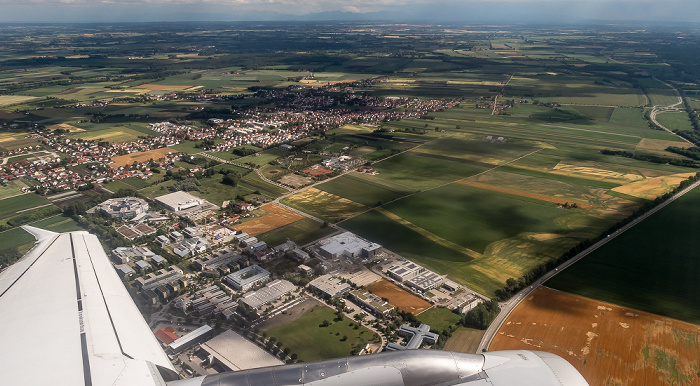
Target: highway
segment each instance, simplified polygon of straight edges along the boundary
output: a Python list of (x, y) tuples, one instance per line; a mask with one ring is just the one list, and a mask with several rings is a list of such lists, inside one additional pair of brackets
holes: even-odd
[(590, 247), (563, 263), (558, 267), (547, 273), (542, 277), (534, 282), (529, 286), (520, 291), (507, 301), (499, 303), (501, 310), (499, 314), (491, 324), (487, 330), (478, 347), (477, 352), (481, 352), (489, 347), (491, 343), (505, 321), (515, 308), (537, 288), (549, 279), (607, 243), (671, 203), (688, 192), (700, 185), (700, 181), (697, 181), (647, 212), (629, 223), (618, 230), (597, 242)]

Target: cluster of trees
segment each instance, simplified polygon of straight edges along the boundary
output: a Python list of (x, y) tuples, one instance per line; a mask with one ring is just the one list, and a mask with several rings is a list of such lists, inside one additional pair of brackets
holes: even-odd
[(687, 148), (675, 147), (672, 146), (665, 149), (667, 151), (682, 155), (689, 158), (700, 161), (700, 148), (695, 147), (691, 148)]
[(42, 219), (61, 213), (61, 209), (54, 206), (49, 206), (20, 214), (12, 217), (11, 219), (7, 220), (7, 229), (14, 227), (20, 226), (28, 223)]
[(169, 190), (173, 192), (180, 191), (199, 191), (199, 187), (202, 184), (195, 178), (185, 178), (185, 179), (178, 181), (174, 184), (168, 187), (168, 191)]
[(584, 240), (556, 259), (548, 261), (534, 267), (518, 278), (509, 278), (506, 282), (506, 286), (495, 291), (497, 298), (502, 301), (506, 300), (550, 271), (564, 262), (570, 259), (605, 237), (621, 228), (671, 197), (700, 179), (700, 173), (696, 173), (695, 175), (681, 182), (678, 187), (652, 201), (646, 203), (636, 210), (633, 214), (610, 227), (602, 234), (596, 238)]
[(476, 307), (467, 312), (462, 322), (464, 326), (480, 329), (486, 329), (500, 312), (500, 308), (496, 299), (492, 299), (492, 300), (478, 304)]
[(611, 155), (624, 157), (644, 161), (662, 164), (667, 164), (686, 167), (699, 168), (700, 164), (692, 160), (671, 158), (654, 155), (618, 150), (602, 149), (601, 153), (605, 155)]

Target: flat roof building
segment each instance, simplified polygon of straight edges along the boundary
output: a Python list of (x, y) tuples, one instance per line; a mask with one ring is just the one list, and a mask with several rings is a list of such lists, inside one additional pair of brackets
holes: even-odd
[(208, 354), (211, 363), (220, 366), (226, 371), (237, 371), (284, 364), (283, 362), (253, 343), (231, 330), (226, 331), (201, 345), (201, 349)]
[(179, 191), (172, 193), (161, 196), (155, 198), (155, 200), (170, 210), (176, 212), (193, 208), (202, 205), (205, 201), (201, 199), (183, 191)]
[(377, 316), (385, 316), (395, 308), (392, 305), (370, 292), (364, 289), (358, 289), (349, 292), (351, 299), (363, 308)]
[(161, 269), (155, 273), (150, 273), (145, 277), (136, 279), (136, 282), (140, 287), (142, 291), (153, 290), (158, 287), (179, 279), (183, 277), (183, 271), (175, 265), (171, 265), (169, 268)]
[(270, 272), (257, 265), (252, 265), (228, 275), (225, 278), (226, 282), (236, 289), (239, 290), (247, 290), (257, 284), (268, 280), (270, 276)]
[(425, 292), (437, 287), (441, 286), (444, 281), (444, 277), (439, 275), (433, 271), (426, 271), (406, 281), (406, 285), (410, 287), (414, 288), (420, 291)]
[(179, 353), (195, 344), (205, 341), (213, 335), (214, 331), (209, 325), (205, 325), (179, 338), (168, 345), (167, 352), (171, 354), (175, 354)]
[(343, 282), (340, 278), (334, 277), (330, 275), (323, 275), (309, 282), (308, 286), (313, 290), (319, 292), (325, 296), (329, 298), (334, 298), (342, 295), (350, 291), (353, 288), (348, 284)]
[(411, 326), (408, 324), (403, 324), (398, 331), (398, 335), (409, 339), (408, 343), (404, 346), (394, 343), (387, 344), (386, 349), (388, 351), (393, 351), (407, 349), (418, 349), (424, 342), (430, 345), (434, 344), (437, 342), (439, 335), (435, 333), (430, 332), (430, 326), (423, 324), (416, 328)]
[(214, 270), (231, 263), (241, 260), (243, 257), (242, 255), (233, 251), (223, 250), (200, 258), (193, 261), (194, 266), (201, 271), (208, 270)]
[(274, 280), (266, 285), (266, 286), (256, 291), (246, 294), (238, 300), (240, 303), (253, 310), (257, 310), (266, 305), (281, 298), (296, 289), (296, 286), (287, 280)]
[(135, 261), (147, 259), (152, 258), (155, 254), (149, 249), (145, 247), (119, 247), (112, 250), (112, 256), (113, 260), (119, 264), (124, 264), (131, 261)]
[(319, 251), (321, 255), (327, 258), (336, 258), (343, 256), (350, 258), (365, 257), (373, 257), (381, 247), (381, 245), (367, 241), (350, 232), (345, 232), (340, 234), (320, 241), (319, 244)]
[(405, 260), (388, 268), (386, 272), (388, 276), (398, 281), (402, 282), (410, 279), (425, 271), (425, 268), (417, 264), (407, 260)]

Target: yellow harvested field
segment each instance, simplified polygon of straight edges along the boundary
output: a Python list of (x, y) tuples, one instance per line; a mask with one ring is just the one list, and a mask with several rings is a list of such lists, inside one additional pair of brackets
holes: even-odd
[(117, 156), (112, 158), (113, 163), (109, 165), (113, 168), (117, 168), (121, 166), (125, 166), (131, 164), (135, 161), (140, 162), (146, 161), (150, 159), (156, 160), (164, 157), (170, 153), (176, 153), (177, 151), (171, 148), (166, 147), (162, 148), (156, 149), (145, 152), (134, 153), (121, 156)]
[(59, 124), (56, 124), (46, 127), (52, 130), (59, 128), (64, 130), (68, 130), (70, 133), (74, 133), (86, 131), (83, 129), (69, 124), (63, 123)]
[(380, 279), (373, 284), (367, 287), (367, 290), (382, 298), (387, 299), (390, 304), (398, 308), (407, 312), (410, 312), (416, 315), (431, 307), (430, 303), (402, 289), (391, 282), (384, 279)]
[(314, 188), (309, 188), (284, 199), (284, 203), (301, 209), (315, 216), (324, 218), (331, 222), (336, 222), (351, 217), (369, 209), (364, 205), (360, 204), (348, 199)]
[(165, 85), (147, 84), (144, 84), (136, 86), (132, 87), (134, 88), (139, 89), (158, 90), (156, 91), (165, 90), (184, 90), (193, 87), (192, 85)]
[(246, 222), (233, 227), (235, 230), (245, 232), (251, 236), (255, 236), (278, 228), (287, 225), (304, 218), (305, 217), (297, 213), (281, 207), (275, 204), (266, 204), (261, 207), (261, 209), (268, 213), (263, 216)]
[(636, 181), (642, 179), (643, 177), (637, 174), (627, 174), (614, 171), (590, 167), (566, 164), (562, 162), (553, 167), (554, 173), (561, 174), (567, 174), (580, 175), (604, 179), (611, 179), (629, 181)]
[(591, 385), (700, 385), (700, 343), (700, 326), (547, 288), (539, 287), (513, 311), (499, 331), (488, 350), (539, 350), (554, 353), (568, 360)]
[(662, 150), (662, 151), (671, 146), (676, 147), (687, 148), (694, 147), (694, 145), (690, 143), (683, 141), (682, 142), (676, 141), (672, 141), (656, 139), (644, 138), (638, 143), (636, 149), (655, 150)]
[(618, 187), (612, 189), (613, 191), (650, 200), (654, 200), (657, 197), (662, 195), (678, 186), (681, 182), (696, 174), (694, 173), (681, 173), (667, 176), (649, 178), (642, 181), (635, 182)]

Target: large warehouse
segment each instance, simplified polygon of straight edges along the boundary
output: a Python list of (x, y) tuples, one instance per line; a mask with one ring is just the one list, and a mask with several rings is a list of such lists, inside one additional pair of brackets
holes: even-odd
[(367, 241), (350, 232), (345, 232), (340, 234), (323, 240), (319, 242), (319, 251), (321, 255), (327, 258), (336, 258), (343, 256), (350, 258), (365, 257), (372, 257), (381, 249), (381, 245)]
[(211, 363), (221, 366), (225, 371), (236, 371), (283, 364), (283, 362), (272, 355), (233, 331), (228, 330), (205, 343), (201, 345), (201, 349), (205, 351), (209, 356)]
[(179, 191), (172, 193), (161, 196), (155, 198), (155, 200), (166, 207), (172, 211), (176, 212), (194, 208), (198, 206), (203, 205), (205, 201), (201, 199), (183, 191)]

